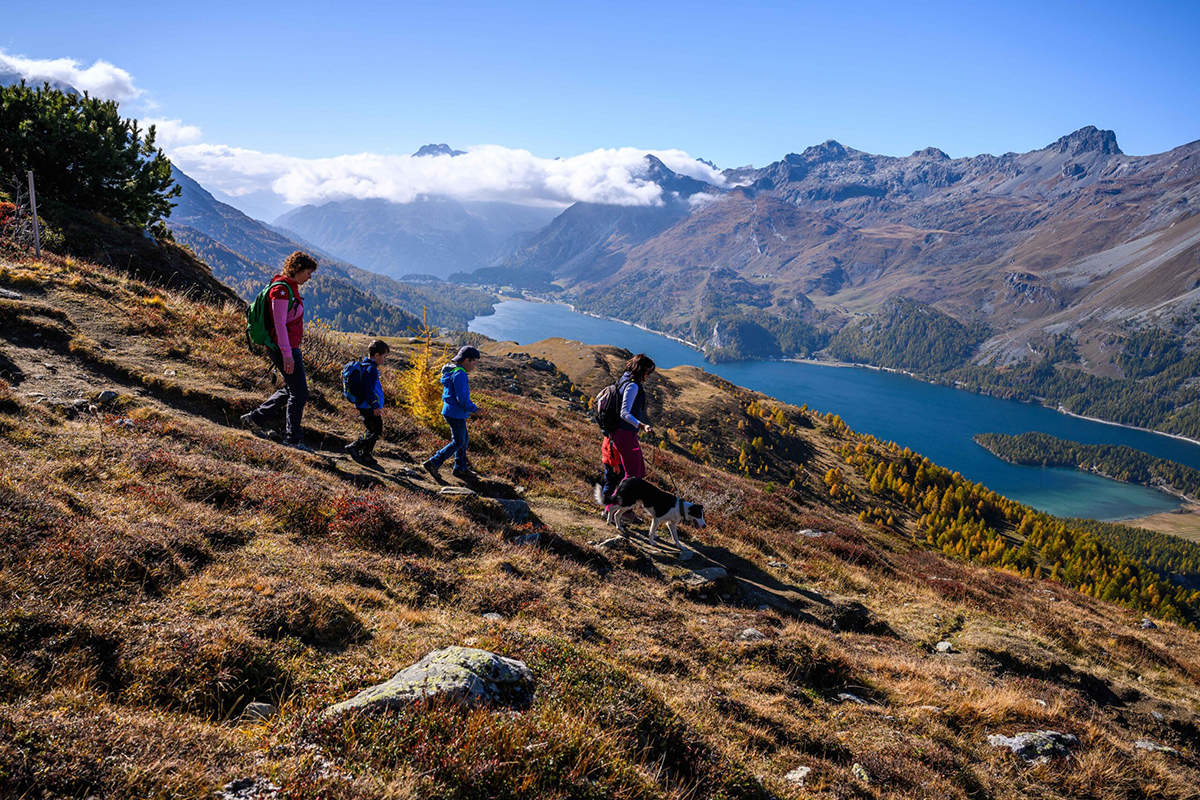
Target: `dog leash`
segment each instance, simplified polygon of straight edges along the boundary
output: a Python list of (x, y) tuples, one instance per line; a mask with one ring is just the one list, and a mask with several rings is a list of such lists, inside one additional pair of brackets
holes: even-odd
[[(673, 474), (670, 470), (663, 469), (658, 455), (653, 458), (653, 464), (655, 468), (666, 473), (671, 481), (673, 491), (678, 499), (680, 496)], [(657, 452), (659, 448), (655, 445), (652, 449)]]

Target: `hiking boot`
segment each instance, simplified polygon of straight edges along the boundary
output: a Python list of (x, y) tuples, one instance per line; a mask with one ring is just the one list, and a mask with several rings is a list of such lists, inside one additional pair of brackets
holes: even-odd
[(350, 443), (342, 448), (354, 461), (360, 464), (365, 464), (367, 460), (358, 448), (357, 443)]
[(284, 439), (282, 443), (284, 446), (307, 453), (317, 453), (314, 449), (307, 445), (302, 441)]
[(254, 412), (249, 412), (239, 417), (242, 428), (261, 438), (266, 438), (268, 434), (254, 418)]
[(361, 463), (365, 466), (372, 469), (381, 469), (382, 467), (376, 458), (370, 453), (361, 453)]
[(440, 475), (440, 465), (436, 464), (431, 460), (427, 460), (421, 466), (432, 476), (434, 480), (440, 484), (444, 482), (442, 477)]
[(456, 468), (452, 470), (452, 475), (461, 480), (470, 481), (479, 480), (479, 475), (474, 470), (469, 467), (465, 468)]

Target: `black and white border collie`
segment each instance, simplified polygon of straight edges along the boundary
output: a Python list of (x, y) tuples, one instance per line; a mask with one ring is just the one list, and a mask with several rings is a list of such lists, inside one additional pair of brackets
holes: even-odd
[[(605, 513), (605, 522), (614, 524), (623, 535), (629, 533), (624, 525), (623, 516), (640, 502), (647, 512), (653, 515), (648, 534), (650, 546), (656, 546), (656, 531), (660, 525), (665, 525), (670, 532), (675, 545), (680, 550), (680, 559), (689, 559), (694, 553), (681, 543), (677, 533), (677, 524), (682, 521), (688, 521), (700, 528), (707, 527), (702, 505), (688, 502), (660, 489), (643, 479), (631, 477), (621, 481), (614, 493)], [(598, 504), (605, 505), (602, 487), (597, 483), (594, 488), (595, 499)]]

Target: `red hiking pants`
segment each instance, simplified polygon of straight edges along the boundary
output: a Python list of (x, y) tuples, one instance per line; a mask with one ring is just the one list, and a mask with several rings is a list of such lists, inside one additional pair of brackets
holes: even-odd
[(611, 433), (609, 437), (619, 453), (622, 467), (623, 466), (626, 478), (630, 477), (645, 478), (646, 472), (645, 464), (636, 431), (617, 430)]

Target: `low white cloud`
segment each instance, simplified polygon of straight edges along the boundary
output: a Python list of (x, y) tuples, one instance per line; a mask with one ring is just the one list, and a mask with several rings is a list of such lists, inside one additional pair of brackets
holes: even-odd
[(96, 97), (122, 102), (135, 99), (143, 95), (143, 90), (137, 87), (130, 73), (106, 61), (98, 60), (86, 67), (76, 60), (68, 58), (50, 59), (33, 59), (0, 51), (0, 73), (15, 73), (34, 86), (47, 81), (67, 84), (79, 91), (85, 91)]
[(658, 205), (663, 202), (663, 191), (651, 178), (645, 155), (654, 154), (671, 170), (718, 186), (725, 185), (720, 172), (679, 150), (645, 150), (631, 147), (602, 149), (567, 158), (545, 159), (524, 150), (488, 145), (469, 148), (465, 155), (421, 157), (364, 153), (320, 159), (305, 159), (226, 146), (199, 143), (168, 148), (168, 154), (179, 167), (202, 184), (236, 197), (265, 189), (275, 192), (291, 205), (314, 204), (347, 199), (383, 199), (404, 204), (424, 195), (450, 196), (462, 200), (500, 200), (528, 204), (563, 205), (579, 201), (628, 206)]
[(688, 202), (692, 207), (699, 208), (704, 207), (721, 200), (725, 199), (726, 195), (711, 193), (697, 193), (692, 195), (688, 198)]
[[(156, 114), (141, 120), (143, 126), (156, 125), (157, 143), (179, 168), (207, 187), (236, 198), (272, 192), (289, 205), (318, 204), (335, 200), (376, 198), (405, 203), (422, 196), (439, 195), (464, 200), (501, 200), (523, 204), (564, 206), (578, 201), (627, 206), (659, 205), (664, 201), (663, 190), (654, 180), (645, 155), (653, 154), (673, 171), (718, 186), (726, 185), (720, 171), (679, 150), (650, 150), (628, 147), (601, 149), (566, 158), (542, 158), (526, 150), (487, 145), (472, 147), (462, 156), (415, 156), (365, 153), (308, 159), (203, 142), (200, 127)], [(158, 108), (136, 85), (132, 74), (102, 59), (86, 67), (73, 58), (41, 60), (0, 52), (0, 74), (15, 73), (33, 84), (48, 81), (64, 83), (98, 97), (124, 102), (133, 100), (145, 112)]]
[(185, 124), (180, 119), (146, 118), (140, 121), (141, 128), (147, 129), (153, 125), (156, 130), (156, 146), (167, 150), (185, 145), (199, 142), (202, 137), (202, 130), (197, 126)]

